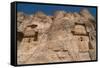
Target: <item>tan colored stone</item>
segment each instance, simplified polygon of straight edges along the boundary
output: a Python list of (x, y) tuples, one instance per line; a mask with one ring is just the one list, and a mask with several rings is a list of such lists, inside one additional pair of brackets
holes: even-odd
[(80, 59), (80, 61), (87, 61), (91, 60), (91, 59), (88, 52), (84, 53), (79, 53)]
[(59, 19), (64, 17), (65, 13), (65, 11), (56, 11), (54, 14), (55, 19)]
[[(87, 10), (84, 10), (79, 13), (73, 13), (62, 11), (56, 11), (54, 15), (50, 16), (47, 15), (42, 12), (38, 12), (34, 14), (30, 15), (22, 14), (24, 13), (20, 13), (16, 16), (18, 16), (17, 25), (17, 47), (17, 63), (20, 64), (33, 64), (44, 63), (61, 62), (79, 61), (94, 60), (96, 60), (96, 24), (94, 24), (95, 21), (92, 16)], [(38, 40), (33, 40), (36, 39)]]
[(96, 60), (97, 56), (96, 57), (97, 53), (96, 55), (96, 49), (91, 49), (90, 48), (89, 53), (91, 60)]
[(84, 26), (80, 25), (76, 25), (74, 29), (71, 31), (75, 34), (81, 34), (86, 35), (86, 31)]
[(57, 55), (60, 60), (58, 61), (61, 62), (72, 61), (72, 57), (69, 55), (68, 51), (64, 52), (58, 52)]
[(48, 45), (48, 49), (50, 49), (56, 52), (59, 51), (60, 51), (65, 48), (63, 47), (64, 45), (59, 41), (55, 41), (53, 42), (49, 42)]
[(81, 15), (85, 17), (85, 19), (90, 19), (95, 20), (95, 19), (89, 11), (85, 8), (81, 10), (80, 13)]
[(18, 18), (17, 19), (18, 22), (22, 22), (24, 20), (25, 16), (23, 12), (18, 12), (17, 15)]
[(75, 36), (76, 39), (77, 37), (78, 44), (77, 44), (79, 48), (80, 53), (81, 52), (85, 52), (89, 50), (89, 40), (88, 36)]

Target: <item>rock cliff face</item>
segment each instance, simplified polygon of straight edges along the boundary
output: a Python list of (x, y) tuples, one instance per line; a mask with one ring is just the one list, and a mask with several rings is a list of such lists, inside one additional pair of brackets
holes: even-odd
[(56, 11), (53, 16), (49, 16), (45, 14), (42, 12), (38, 12), (32, 15), (27, 15), (23, 13), (19, 12), (17, 14), (17, 63), (20, 64), (31, 64), (44, 63), (61, 62), (66, 62), (79, 61), (96, 60), (96, 21), (95, 19), (90, 13), (87, 9), (84, 9), (79, 12), (81, 13), (75, 13), (77, 12), (72, 13), (68, 13), (64, 11)]

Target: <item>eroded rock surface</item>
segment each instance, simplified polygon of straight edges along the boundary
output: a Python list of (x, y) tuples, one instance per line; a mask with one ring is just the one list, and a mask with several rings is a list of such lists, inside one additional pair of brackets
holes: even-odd
[(31, 64), (44, 63), (61, 62), (81, 61), (92, 60), (96, 60), (96, 24), (95, 19), (86, 8), (79, 12), (81, 13), (68, 13), (64, 11), (58, 11), (54, 13), (54, 16), (49, 16), (42, 12), (38, 12), (32, 15), (27, 15), (23, 13), (19, 12), (17, 14), (17, 50), (17, 63), (20, 64)]

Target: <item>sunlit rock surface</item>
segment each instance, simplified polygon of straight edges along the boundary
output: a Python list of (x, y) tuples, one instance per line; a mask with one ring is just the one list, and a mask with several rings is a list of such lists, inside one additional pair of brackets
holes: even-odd
[(50, 16), (46, 15), (45, 13), (41, 12), (40, 11), (36, 13), (31, 15), (27, 15), (21, 12), (18, 12), (17, 15), (17, 63), (20, 64), (31, 64), (44, 63), (61, 62), (81, 61), (94, 60), (96, 60), (96, 21), (95, 19), (90, 13), (87, 9), (83, 9), (79, 12), (81, 13), (73, 12), (75, 13), (70, 13), (60, 10), (62, 11), (58, 11), (54, 12), (54, 15)]

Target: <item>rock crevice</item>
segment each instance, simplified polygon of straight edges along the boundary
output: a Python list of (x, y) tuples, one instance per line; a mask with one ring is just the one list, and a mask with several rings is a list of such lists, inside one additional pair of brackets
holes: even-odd
[(34, 14), (30, 15), (27, 15), (21, 12), (18, 12), (17, 15), (17, 51), (17, 63), (20, 64), (31, 64), (44, 63), (61, 62), (81, 61), (94, 60), (96, 60), (96, 24), (95, 19), (86, 8), (79, 12), (81, 13), (73, 12), (75, 13), (68, 13), (64, 11), (58, 11), (53, 14), (55, 15), (50, 16), (45, 14), (42, 12), (38, 12)]

